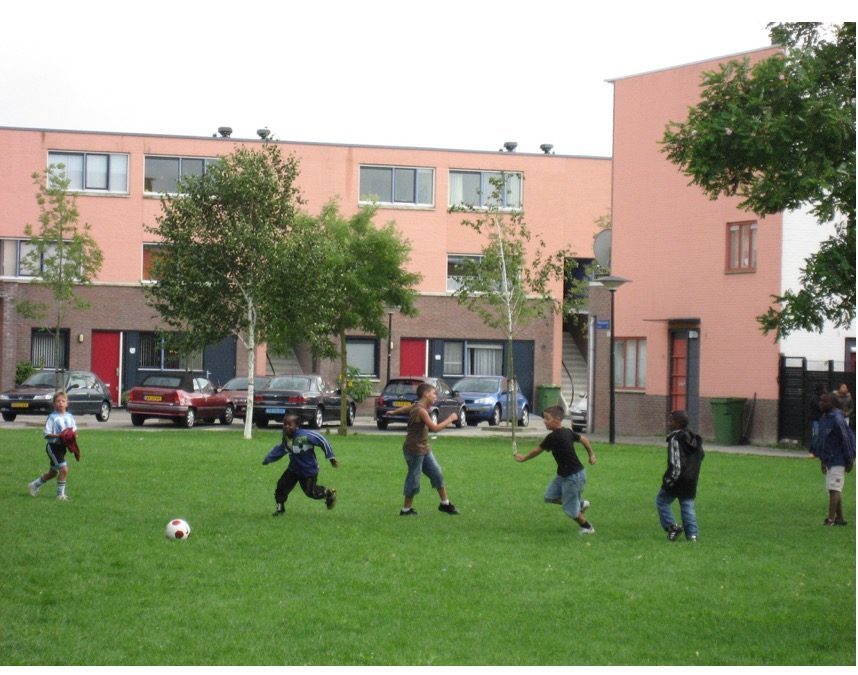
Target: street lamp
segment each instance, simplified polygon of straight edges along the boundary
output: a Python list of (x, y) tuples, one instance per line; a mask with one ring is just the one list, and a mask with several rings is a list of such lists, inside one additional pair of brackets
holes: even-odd
[(609, 403), (609, 444), (615, 444), (615, 353), (615, 293), (618, 288), (631, 280), (622, 277), (610, 275), (596, 278), (600, 283), (610, 291), (610, 353), (609, 357), (610, 369), (610, 375), (609, 390), (610, 394)]

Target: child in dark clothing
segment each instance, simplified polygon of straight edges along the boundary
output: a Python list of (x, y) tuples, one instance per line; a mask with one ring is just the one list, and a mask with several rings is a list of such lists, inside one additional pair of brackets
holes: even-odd
[[(663, 476), (661, 489), (655, 499), (662, 528), (667, 532), (669, 541), (675, 541), (684, 530), (687, 539), (692, 542), (697, 541), (698, 533), (695, 505), (696, 492), (700, 469), (704, 454), (701, 437), (688, 429), (688, 418), (685, 412), (677, 410), (669, 415), (670, 432), (667, 438), (667, 469)], [(678, 526), (673, 515), (671, 506), (674, 500), (679, 500), (682, 517), (683, 526)]]

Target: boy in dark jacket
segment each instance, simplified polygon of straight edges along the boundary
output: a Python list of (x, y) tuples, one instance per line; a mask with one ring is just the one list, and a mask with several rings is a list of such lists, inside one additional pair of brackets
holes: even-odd
[[(662, 528), (667, 532), (669, 541), (675, 541), (683, 531), (688, 541), (697, 541), (698, 531), (695, 508), (695, 501), (697, 485), (700, 469), (704, 456), (701, 437), (688, 429), (688, 418), (685, 412), (677, 410), (670, 413), (669, 422), (671, 431), (667, 437), (667, 469), (663, 476), (661, 489), (655, 499)], [(674, 518), (671, 505), (675, 499), (679, 501), (683, 525), (678, 527)]]

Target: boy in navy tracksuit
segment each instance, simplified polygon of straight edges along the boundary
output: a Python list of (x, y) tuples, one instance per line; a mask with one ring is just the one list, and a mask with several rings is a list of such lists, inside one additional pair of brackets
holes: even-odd
[(336, 501), (336, 490), (322, 486), (317, 483), (319, 468), (315, 454), (315, 447), (321, 447), (334, 469), (338, 467), (338, 462), (328, 441), (319, 433), (298, 428), (298, 416), (288, 414), (283, 421), (283, 433), (281, 443), (271, 449), (263, 461), (263, 466), (275, 461), (288, 454), (290, 462), (287, 468), (279, 479), (274, 492), (276, 507), (273, 517), (285, 514), (285, 503), (290, 492), (294, 489), (295, 485), (300, 484), (303, 491), (309, 498), (319, 500), (324, 499), (328, 509), (334, 508)]
[[(695, 498), (701, 465), (704, 457), (704, 452), (701, 437), (688, 429), (688, 416), (684, 411), (676, 410), (669, 414), (670, 433), (667, 437), (667, 468), (663, 476), (661, 488), (655, 500), (661, 526), (667, 533), (669, 541), (674, 541), (684, 532), (688, 541), (697, 542), (698, 526), (696, 516)], [(679, 500), (683, 525), (677, 525), (673, 515), (671, 505), (674, 500)]]
[(826, 488), (829, 493), (829, 504), (828, 515), (823, 525), (846, 525), (842, 505), (842, 492), (845, 481), (845, 474), (851, 471), (854, 464), (856, 455), (855, 436), (842, 410), (837, 407), (834, 394), (823, 394), (820, 398), (820, 409), (822, 413), (819, 422), (819, 429), (812, 448), (813, 454), (820, 459), (821, 469), (826, 478)]

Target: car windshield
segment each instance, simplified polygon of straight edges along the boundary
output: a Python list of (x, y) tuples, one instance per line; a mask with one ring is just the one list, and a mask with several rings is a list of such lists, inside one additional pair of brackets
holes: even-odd
[(150, 375), (143, 380), (141, 386), (147, 387), (180, 388), (182, 384), (182, 376), (160, 375)]
[(308, 378), (302, 377), (285, 376), (281, 377), (274, 377), (267, 388), (272, 389), (299, 390), (305, 391), (310, 389), (310, 383)]
[(397, 381), (388, 383), (384, 390), (383, 394), (390, 396), (416, 395), (416, 390), (419, 385), (422, 384), (422, 381), (408, 380), (406, 381)]
[(22, 386), (29, 387), (54, 387), (56, 383), (56, 373), (48, 371), (44, 371), (33, 374), (23, 382)]
[(246, 390), (248, 387), (248, 382), (247, 378), (240, 377), (238, 378), (234, 378), (229, 380), (223, 387), (224, 390)]
[(457, 390), (463, 392), (486, 393), (495, 393), (498, 389), (498, 381), (492, 378), (463, 378), (456, 383), (454, 387)]

